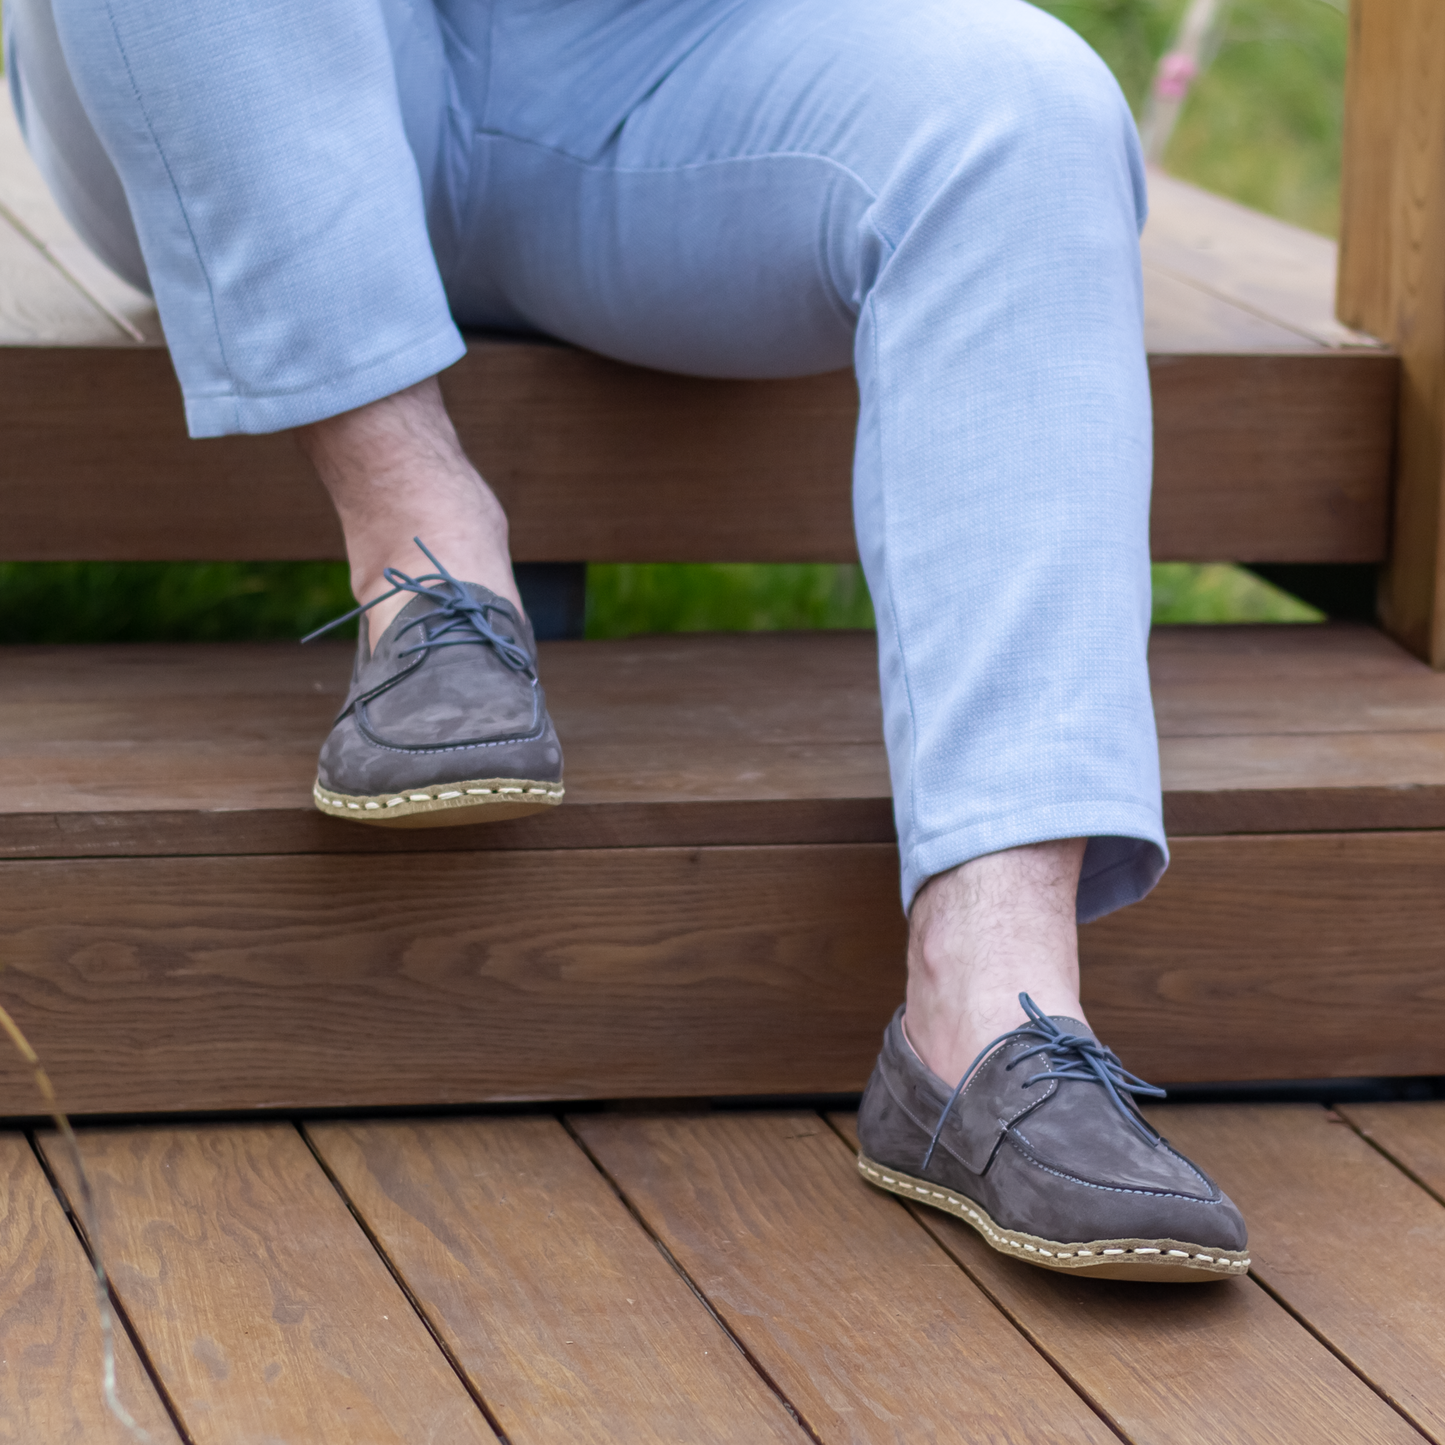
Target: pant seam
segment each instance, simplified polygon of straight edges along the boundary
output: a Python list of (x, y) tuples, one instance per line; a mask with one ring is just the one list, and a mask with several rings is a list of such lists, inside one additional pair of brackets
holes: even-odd
[(234, 384), (234, 372), (229, 363), (217, 310), (213, 283), (206, 266), (189, 216), (187, 212), (175, 177), (147, 110), (116, 21), (111, 0), (106, 0), (106, 11), (113, 36), (139, 111), (144, 120), (152, 144), (164, 170), (191, 243), (197, 266), (205, 282), (212, 320), (215, 341), (223, 368)]

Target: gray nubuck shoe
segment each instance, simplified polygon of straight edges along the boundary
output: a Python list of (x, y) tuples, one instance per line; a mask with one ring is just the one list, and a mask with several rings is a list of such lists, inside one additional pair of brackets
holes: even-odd
[(860, 1107), (858, 1168), (866, 1181), (911, 1200), (927, 1203), (967, 1221), (995, 1249), (1039, 1266), (1104, 1278), (1174, 1282), (1202, 1281), (1247, 1272), (1246, 1228), (1238, 1209), (1204, 1173), (1175, 1150), (1141, 1117), (1132, 1095), (1162, 1096), (1163, 1092), (1136, 1079), (1079, 1021), (1045, 1016), (1026, 995), (1019, 996), (1029, 1021), (990, 1044), (958, 1089), (952, 1090), (920, 1061), (903, 1034), (901, 1007), (885, 1032), (883, 1048)]
[(314, 798), (320, 811), (354, 821), (406, 828), (448, 826), (513, 818), (559, 804), (563, 800), (562, 755), (537, 675), (535, 641), (526, 619), (508, 602), (482, 586), (455, 579), (418, 540), (438, 571), (416, 578), (387, 568), (392, 589), (376, 602), (404, 590), (416, 594), (370, 650), (365, 613), (374, 601), (310, 635), (315, 637), (353, 616), (362, 616), (350, 693), (321, 752)]

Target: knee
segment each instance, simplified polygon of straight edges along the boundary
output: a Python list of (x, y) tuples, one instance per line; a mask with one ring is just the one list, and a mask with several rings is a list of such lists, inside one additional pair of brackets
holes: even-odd
[(1011, 175), (1030, 190), (1043, 191), (1107, 170), (1126, 181), (1142, 220), (1143, 174), (1133, 117), (1115, 79), (1098, 55), (1069, 27), (1023, 0), (922, 0), (917, 27), (898, 27), (904, 49), (891, 58), (908, 73), (894, 75), (888, 89), (907, 99), (893, 160), (918, 178), (921, 165), (935, 183)]

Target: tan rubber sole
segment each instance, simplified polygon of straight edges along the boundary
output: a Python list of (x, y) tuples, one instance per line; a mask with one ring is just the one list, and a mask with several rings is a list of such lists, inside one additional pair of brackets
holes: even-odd
[(557, 806), (564, 800), (563, 784), (514, 779), (480, 779), (455, 782), (407, 792), (366, 796), (335, 793), (317, 782), (312, 793), (319, 810), (329, 815), (376, 826), (399, 828), (423, 828), (457, 826), (516, 818)]
[(1051, 1241), (998, 1226), (976, 1202), (943, 1189), (937, 1185), (882, 1166), (860, 1153), (857, 1160), (859, 1172), (870, 1184), (908, 1199), (922, 1202), (956, 1216), (973, 1227), (992, 1248), (1042, 1268), (1088, 1274), (1095, 1278), (1171, 1283), (1196, 1283), (1246, 1273), (1251, 1261), (1243, 1252), (1212, 1249), (1171, 1239), (1113, 1239), (1074, 1243)]

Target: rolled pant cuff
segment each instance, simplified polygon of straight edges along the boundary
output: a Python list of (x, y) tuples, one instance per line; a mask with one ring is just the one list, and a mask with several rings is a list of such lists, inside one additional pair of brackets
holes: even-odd
[(1021, 811), (943, 834), (902, 852), (902, 895), (905, 912), (927, 879), (980, 856), (1034, 843), (1080, 837), (1088, 839), (1077, 904), (1077, 920), (1084, 924), (1141, 899), (1151, 891), (1169, 864), (1160, 810), (1135, 803), (1048, 806)]
[(302, 426), (354, 409), (407, 388), (456, 363), (466, 353), (466, 345), (456, 327), (449, 324), (418, 343), (365, 367), (344, 371), (311, 388), (274, 395), (242, 396), (231, 394), (185, 398), (187, 429), (192, 438), (208, 438), (231, 434), (263, 434)]

